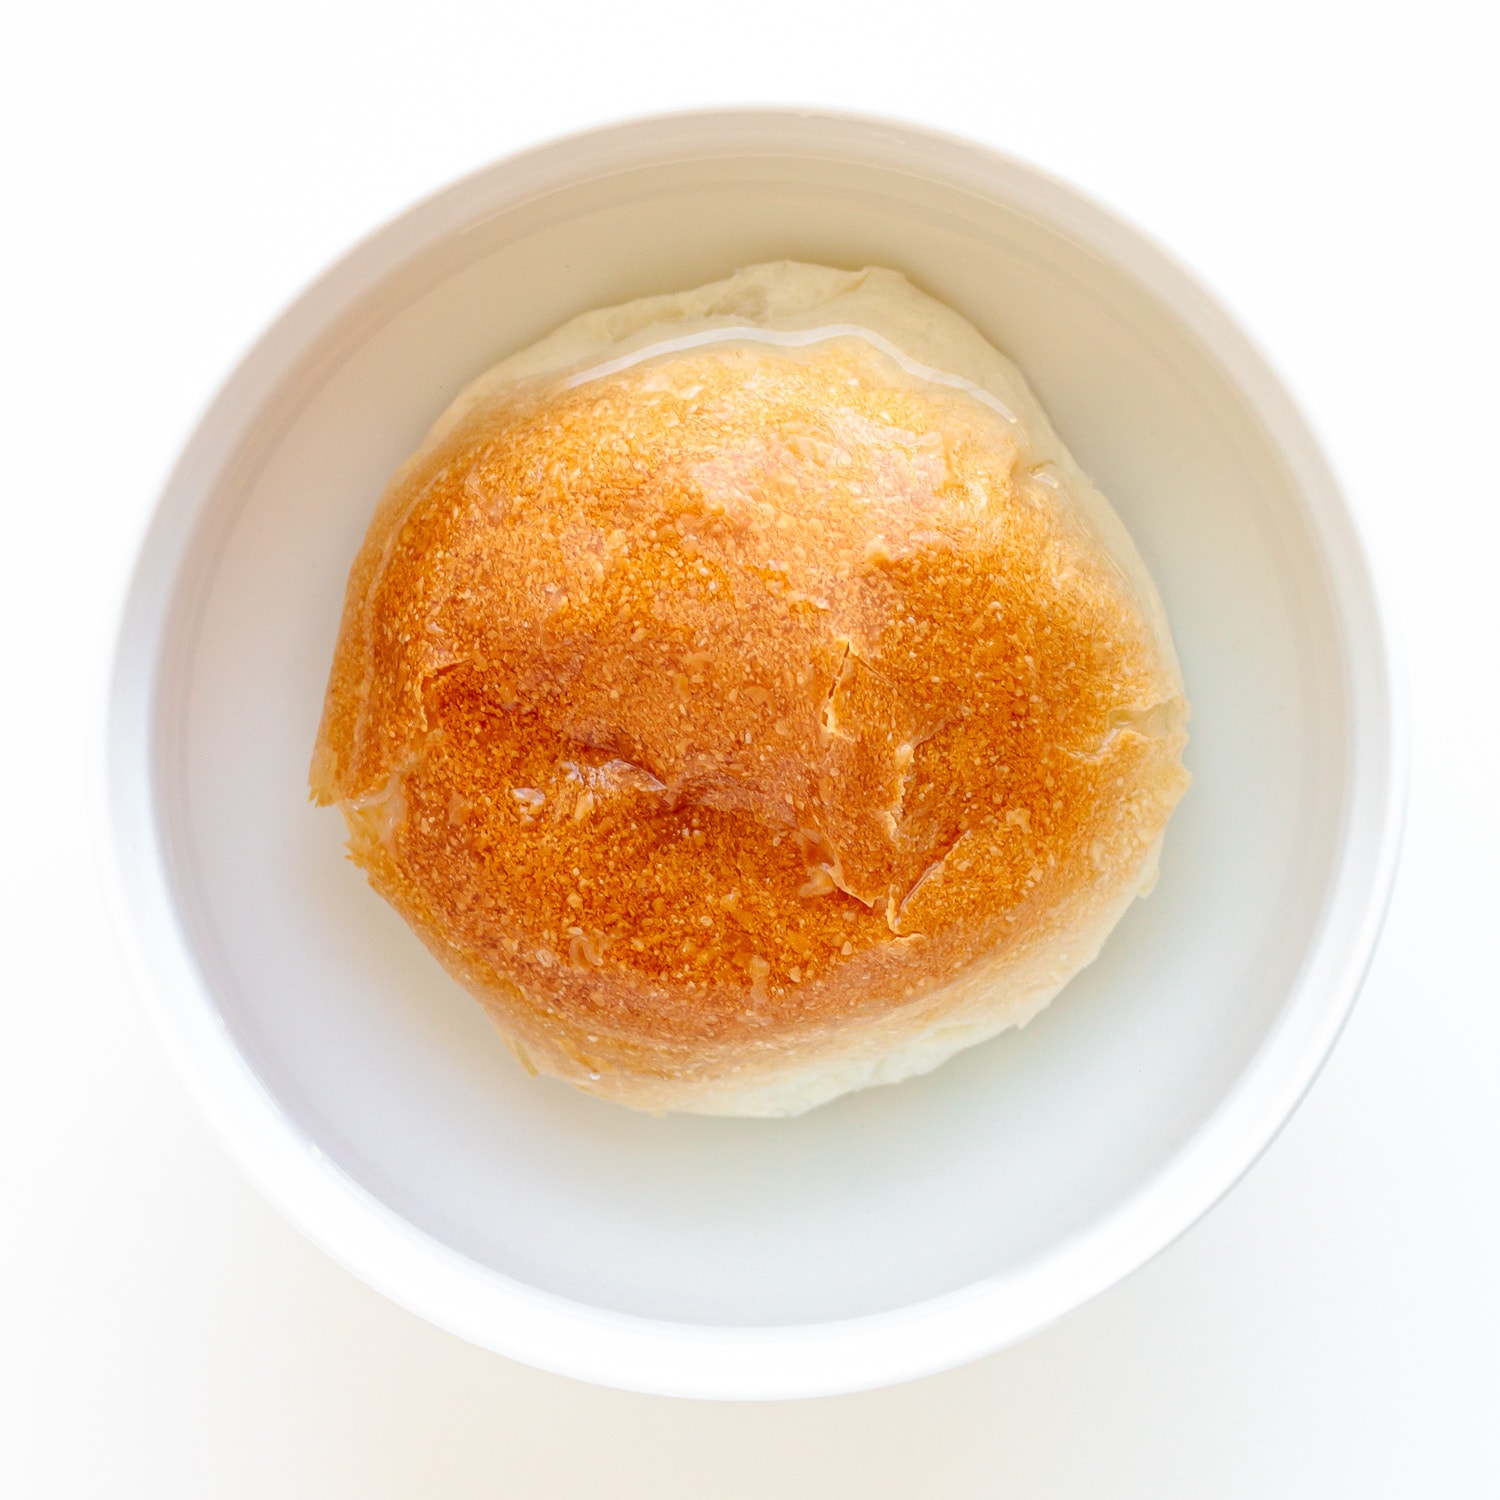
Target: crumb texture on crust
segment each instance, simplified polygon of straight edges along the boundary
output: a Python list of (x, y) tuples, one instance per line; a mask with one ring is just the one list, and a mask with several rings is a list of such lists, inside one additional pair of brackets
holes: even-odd
[[(589, 314), (475, 381), (390, 484), (353, 569), (310, 778), (315, 799), (342, 807), (353, 857), (442, 962), (485, 1003), (524, 1063), (638, 1108), (790, 1114), (851, 1088), (916, 1072), (1035, 1011), (1085, 962), (1154, 871), (1161, 832), (1188, 779), (1181, 765), (1186, 705), (1161, 606), (1123, 527), (1067, 456), (1017, 372), (965, 323), (891, 272), (844, 272), (780, 263), (689, 293)], [(828, 329), (827, 337), (774, 343), (755, 330)]]

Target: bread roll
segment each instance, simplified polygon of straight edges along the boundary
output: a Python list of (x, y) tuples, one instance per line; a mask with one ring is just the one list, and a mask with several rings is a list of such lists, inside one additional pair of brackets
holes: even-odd
[(343, 810), (353, 859), (449, 971), (486, 1006), (522, 1064), (635, 1108), (738, 1115), (793, 1115), (850, 1090), (907, 1077), (1032, 1016), (1092, 957), (1131, 900), (1152, 884), (1165, 823), (1184, 788), (1185, 692), (1157, 592), (1121, 523), (1067, 454), (1018, 371), (962, 319), (891, 272), (772, 263), (684, 294), (588, 313), (482, 376), (460, 395), (387, 488), (353, 568), (310, 777), (314, 799)]

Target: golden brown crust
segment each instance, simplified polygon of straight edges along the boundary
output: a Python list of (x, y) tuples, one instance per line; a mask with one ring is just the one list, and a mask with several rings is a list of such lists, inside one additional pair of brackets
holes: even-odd
[(446, 966), (484, 1000), (527, 1062), (597, 1092), (649, 1107), (701, 1107), (742, 1080), (809, 1065), (879, 1036), (887, 1046), (942, 1018), (932, 996), (1025, 963), (1135, 890), (1181, 789), (1182, 703), (1174, 668), (1125, 578), (1010, 422), (968, 393), (915, 379), (871, 343), (848, 335), (796, 349), (741, 342), (670, 353), (576, 385), (542, 383), (471, 411), (392, 482), (353, 570), (312, 775), (315, 797), (344, 808), (354, 858)]

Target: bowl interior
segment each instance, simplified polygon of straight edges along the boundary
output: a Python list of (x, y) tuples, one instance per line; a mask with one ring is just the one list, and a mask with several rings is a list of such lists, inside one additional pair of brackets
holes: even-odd
[[(988, 1279), (1017, 1276), (1130, 1201), (1200, 1133), (1269, 1037), (1322, 916), (1344, 810), (1349, 711), (1332, 595), (1296, 486), (1271, 439), (1212, 351), (1140, 281), (1036, 203), (863, 155), (742, 151), (560, 177), (545, 191), (475, 183), (445, 222), (431, 212), (378, 274), (344, 266), (351, 289), (336, 315), (281, 330), (262, 398), (235, 413), (226, 459), (193, 478), (195, 517), (174, 578), (155, 680), (151, 748), (157, 823), (179, 919), (222, 1022), (281, 1111), (345, 1175), (424, 1234), (493, 1273), (591, 1306), (687, 1323), (765, 1325), (822, 1322), (898, 1308)], [(1124, 515), (1167, 601), (1194, 710), (1188, 759), (1196, 781), (1170, 827), (1158, 889), (1130, 912), (1101, 955), (1033, 1025), (964, 1054), (928, 1077), (855, 1095), (790, 1122), (641, 1117), (520, 1072), (485, 1019), (343, 858), (341, 819), (307, 804), (304, 780), (349, 566), (384, 481), (460, 385), (501, 356), (586, 308), (701, 283), (749, 262), (778, 257), (894, 266), (963, 313), (1025, 369), (1072, 450)]]

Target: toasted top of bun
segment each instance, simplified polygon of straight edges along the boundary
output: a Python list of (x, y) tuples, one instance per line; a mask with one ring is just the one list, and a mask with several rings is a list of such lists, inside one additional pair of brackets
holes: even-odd
[(590, 314), (484, 375), (460, 396), (387, 489), (353, 569), (311, 775), (314, 797), (344, 810), (353, 857), (446, 966), (484, 1001), (525, 1063), (638, 1108), (790, 1114), (853, 1087), (906, 1075), (1033, 1013), (1090, 957), (1125, 905), (1152, 878), (1161, 831), (1185, 786), (1183, 689), (1159, 599), (1121, 523), (1068, 457), (1017, 371), (965, 323), (891, 271), (847, 272), (787, 263), (752, 268), (712, 287)]

